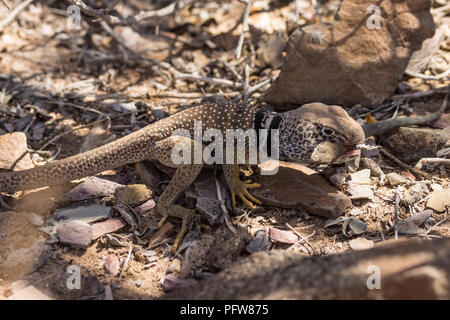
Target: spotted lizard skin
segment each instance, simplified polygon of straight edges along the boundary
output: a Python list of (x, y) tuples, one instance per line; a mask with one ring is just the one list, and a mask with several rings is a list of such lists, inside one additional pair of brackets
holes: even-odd
[[(176, 129), (187, 129), (193, 136), (194, 120), (201, 121), (203, 131), (211, 128), (220, 129), (225, 136), (225, 129), (241, 129), (246, 130), (254, 127), (256, 108), (239, 104), (228, 103), (221, 105), (210, 104), (193, 107), (156, 122), (122, 138), (90, 151), (27, 170), (0, 174), (0, 192), (10, 192), (60, 184), (75, 179), (91, 175), (99, 172), (148, 159), (157, 159), (161, 156), (157, 152), (164, 148), (164, 141), (171, 136)], [(309, 104), (281, 114), (280, 135), (280, 153), (295, 161), (306, 159), (316, 145), (321, 142), (327, 140), (341, 144), (352, 145), (364, 142), (364, 134), (360, 125), (349, 116), (344, 109), (337, 106), (329, 106)]]

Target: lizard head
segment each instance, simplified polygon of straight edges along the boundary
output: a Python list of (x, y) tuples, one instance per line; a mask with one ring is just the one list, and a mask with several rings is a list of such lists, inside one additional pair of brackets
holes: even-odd
[(287, 157), (290, 161), (311, 161), (311, 156), (315, 148), (320, 144), (325, 141), (341, 146), (345, 146), (347, 151), (353, 146), (363, 143), (365, 138), (363, 130), (360, 124), (348, 115), (344, 109), (338, 106), (330, 106), (319, 103), (311, 103), (290, 111), (283, 113), (280, 125), (280, 150), (281, 156)]

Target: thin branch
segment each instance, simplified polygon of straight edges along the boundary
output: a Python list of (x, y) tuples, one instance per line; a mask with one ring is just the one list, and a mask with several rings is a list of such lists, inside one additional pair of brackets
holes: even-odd
[(241, 55), (245, 36), (245, 33), (249, 31), (248, 23), (250, 11), (252, 0), (244, 0), (240, 2), (242, 2), (246, 3), (246, 6), (244, 14), (243, 23), (243, 29), (240, 36), (238, 44), (235, 50), (235, 53), (236, 59), (239, 59)]
[(421, 177), (428, 178), (428, 175), (425, 173), (420, 171), (415, 168), (408, 165), (402, 161), (397, 158), (385, 149), (383, 148), (379, 148), (380, 152), (385, 156), (402, 167), (410, 171), (416, 175)]
[(217, 193), (217, 196), (223, 213), (224, 219), (229, 230), (234, 234), (236, 234), (236, 229), (233, 227), (231, 222), (230, 219), (227, 208), (226, 209), (225, 203), (222, 196), (221, 190), (221, 186), (219, 181), (216, 175), (216, 171), (214, 171), (214, 175)]
[(424, 74), (407, 71), (404, 73), (407, 74), (409, 76), (418, 78), (426, 80), (438, 80), (443, 79), (449, 77), (450, 79), (450, 69), (446, 71), (437, 75), (429, 76)]
[(5, 27), (14, 21), (20, 12), (23, 10), (35, 0), (26, 0), (15, 7), (6, 18), (1, 21), (0, 22), (0, 30), (1, 32), (4, 28)]
[[(286, 226), (292, 231), (302, 240), (307, 244), (309, 245), (309, 246), (312, 250), (315, 255), (317, 255), (317, 252), (310, 242), (308, 241), (306, 237), (303, 236), (288, 223), (286, 223)], [(304, 246), (308, 251), (310, 250)], [(315, 233), (314, 231), (313, 234)], [(311, 234), (310, 236), (312, 236)], [(298, 241), (297, 243), (299, 243)]]
[(119, 17), (110, 15), (109, 12), (114, 8), (118, 1), (113, 1), (113, 3), (105, 9), (96, 9), (92, 8), (87, 5), (81, 0), (72, 0), (72, 3), (78, 6), (82, 12), (87, 15), (96, 17), (101, 19), (111, 24), (118, 25), (129, 25), (140, 22), (147, 19), (154, 18), (160, 18), (171, 14), (177, 9), (182, 8), (188, 5), (195, 0), (181, 0), (175, 1), (165, 7), (155, 10), (146, 11), (142, 11), (134, 15), (128, 17), (124, 19)]
[(399, 206), (400, 196), (399, 191), (397, 188), (395, 191), (394, 214), (395, 222), (394, 227), (395, 235), (395, 239), (398, 239), (398, 216)]
[(407, 99), (416, 99), (431, 96), (437, 93), (441, 93), (444, 94), (448, 91), (448, 86), (447, 86), (436, 89), (433, 89), (425, 91), (421, 91), (396, 95), (392, 96), (390, 100)]
[(418, 161), (416, 165), (414, 166), (417, 170), (421, 170), (424, 165), (429, 164), (445, 164), (450, 165), (450, 159), (436, 158), (422, 158), (422, 159)]
[(235, 82), (225, 79), (216, 78), (210, 77), (206, 77), (189, 74), (182, 73), (178, 73), (175, 77), (180, 80), (188, 80), (205, 82), (215, 84), (226, 86), (234, 88), (237, 88), (241, 86), (239, 83)]

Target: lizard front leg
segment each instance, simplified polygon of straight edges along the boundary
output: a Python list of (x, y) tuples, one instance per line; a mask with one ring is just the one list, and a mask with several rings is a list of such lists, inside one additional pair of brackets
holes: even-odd
[(251, 183), (251, 180), (241, 181), (239, 177), (239, 166), (236, 164), (224, 164), (223, 167), (224, 175), (230, 190), (232, 198), (232, 203), (233, 207), (236, 207), (236, 201), (235, 199), (236, 195), (247, 205), (252, 208), (254, 207), (251, 201), (261, 206), (262, 202), (250, 194), (247, 189), (250, 189), (260, 187), (260, 184), (256, 183)]

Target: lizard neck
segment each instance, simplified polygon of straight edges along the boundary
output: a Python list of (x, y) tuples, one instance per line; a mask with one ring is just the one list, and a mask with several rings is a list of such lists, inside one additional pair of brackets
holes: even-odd
[[(266, 149), (270, 156), (272, 145), (272, 137), (273, 133), (272, 130), (279, 130), (282, 118), (280, 114), (260, 109), (255, 112), (254, 121), (254, 128), (257, 132), (257, 144), (258, 148), (262, 147), (265, 151)], [(261, 132), (262, 129), (267, 129)]]

